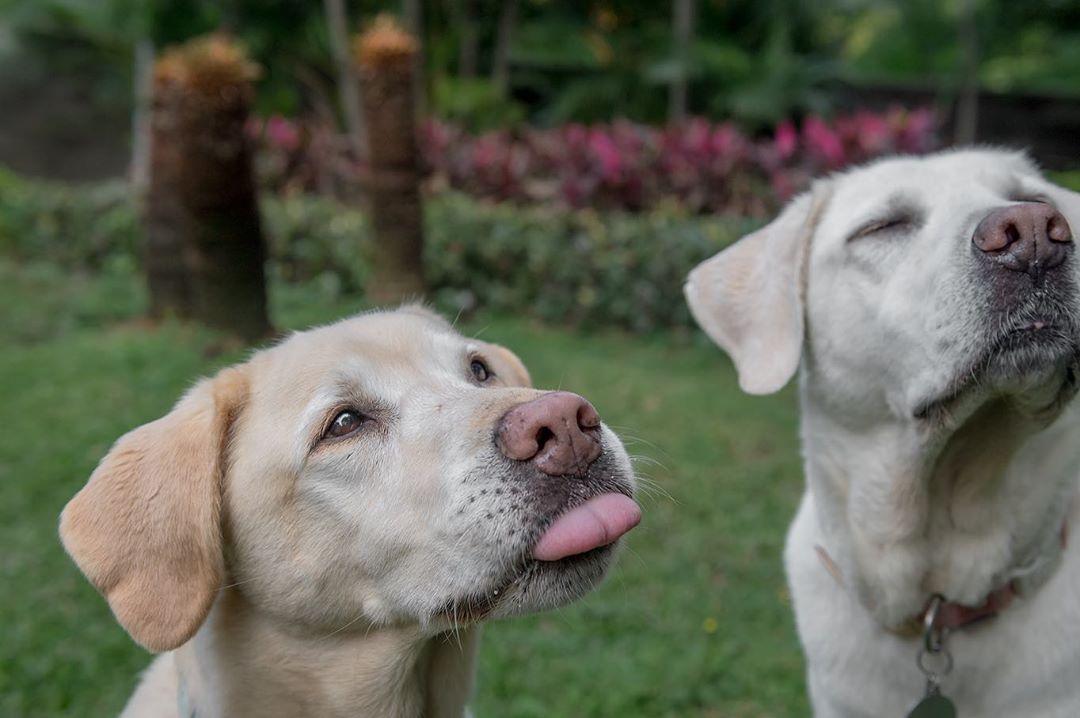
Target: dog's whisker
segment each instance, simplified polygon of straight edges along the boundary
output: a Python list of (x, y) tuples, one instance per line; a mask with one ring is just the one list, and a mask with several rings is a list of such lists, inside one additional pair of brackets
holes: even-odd
[[(643, 482), (650, 483), (655, 485), (659, 484), (659, 480), (649, 471), (634, 465), (634, 473), (637, 478)], [(671, 475), (663, 465), (653, 465), (649, 468), (655, 468), (661, 470), (665, 476)]]
[(239, 586), (248, 583), (252, 581), (257, 580), (258, 577), (252, 577), (250, 578), (219, 586), (218, 590), (219, 592), (225, 590)]
[(452, 328), (456, 330), (460, 319), (464, 312), (464, 306), (458, 308), (458, 310), (450, 324)]
[(646, 439), (638, 434), (636, 429), (625, 426), (617, 426), (609, 423), (610, 428), (618, 433), (620, 437), (624, 442), (640, 443), (653, 449), (657, 452), (670, 457), (670, 454), (664, 449), (653, 442)]
[(477, 330), (472, 333), (472, 337), (476, 339), (480, 339), (482, 335), (486, 333), (490, 328), (490, 324), (486, 324), (481, 328)]
[[(643, 568), (647, 568), (648, 564), (641, 555), (630, 546), (625, 546), (623, 549), (625, 553), (627, 553), (633, 557)], [(622, 576), (620, 574), (619, 579), (622, 580)]]
[(658, 468), (666, 472), (669, 472), (668, 467), (662, 462), (652, 457), (645, 455), (640, 455), (630, 454), (629, 458), (632, 464), (637, 470), (637, 466), (641, 464)]
[(648, 454), (638, 453), (628, 453), (628, 456), (632, 462), (638, 462), (647, 463), (666, 468), (662, 461), (655, 457)]
[(651, 498), (655, 497), (659, 497), (667, 500), (674, 504), (678, 504), (678, 501), (670, 492), (657, 482), (646, 477), (638, 476), (638, 487), (643, 494)]
[[(347, 623), (329, 634), (319, 637), (322, 639), (328, 639), (346, 630), (353, 625), (363, 619), (363, 614), (358, 614), (357, 616)], [(370, 625), (369, 630), (370, 632)]]

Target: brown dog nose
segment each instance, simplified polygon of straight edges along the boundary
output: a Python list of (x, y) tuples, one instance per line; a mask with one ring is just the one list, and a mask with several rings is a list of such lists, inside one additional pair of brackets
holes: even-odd
[(504, 415), (498, 426), (496, 442), (500, 450), (506, 457), (518, 461), (530, 461), (547, 475), (560, 476), (583, 473), (601, 454), (600, 431), (600, 418), (594, 407), (581, 396), (567, 392), (551, 392), (513, 408)]
[(1072, 241), (1071, 230), (1063, 215), (1050, 205), (1039, 202), (1025, 202), (994, 210), (980, 221), (973, 235), (973, 243), (989, 260), (1004, 269), (1026, 273), (1038, 280), (1048, 271), (1062, 264), (1068, 256)]

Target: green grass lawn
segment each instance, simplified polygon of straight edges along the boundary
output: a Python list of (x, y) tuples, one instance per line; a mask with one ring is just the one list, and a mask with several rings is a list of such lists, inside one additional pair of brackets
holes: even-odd
[[(521, 319), (482, 317), (464, 323), (463, 331), (511, 346), (527, 362), (539, 387), (560, 387), (584, 393), (622, 436), (656, 489), (643, 494), (644, 518), (607, 584), (580, 603), (548, 614), (494, 624), (486, 628), (476, 702), (478, 716), (806, 716), (801, 662), (781, 566), (781, 543), (801, 489), (793, 394), (753, 399), (739, 394), (730, 364), (715, 348), (662, 336), (644, 338), (615, 333), (582, 333), (540, 326)], [(39, 266), (19, 268), (0, 262), (0, 388), (0, 599), (4, 637), (0, 645), (0, 716), (103, 716), (117, 713), (148, 658), (114, 622), (105, 604), (65, 556), (56, 537), (56, 518), (116, 436), (163, 413), (194, 378), (243, 355), (237, 350), (220, 351), (220, 340), (208, 332), (174, 324), (152, 330), (133, 320), (144, 300), (129, 268), (119, 267), (102, 279), (71, 276)], [(357, 311), (358, 303), (326, 298), (313, 288), (281, 287), (274, 291), (273, 310), (279, 327), (298, 328)]]

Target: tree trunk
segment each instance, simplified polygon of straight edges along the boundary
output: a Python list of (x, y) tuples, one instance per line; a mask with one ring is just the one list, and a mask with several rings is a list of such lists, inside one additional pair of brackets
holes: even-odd
[(337, 82), (340, 100), (351, 144), (358, 160), (365, 160), (367, 156), (366, 139), (366, 132), (358, 94), (359, 84), (349, 53), (348, 44), (348, 20), (343, 0), (323, 0), (334, 59), (337, 69)]
[(188, 249), (193, 278), (193, 304), (196, 316), (208, 325), (228, 330), (247, 339), (256, 339), (269, 333), (264, 273), (265, 251), (253, 177), (251, 150), (244, 132), (250, 98), (239, 93), (209, 112), (192, 112), (187, 118), (184, 146), (188, 156), (182, 165), (181, 194), (192, 221)]
[(367, 122), (370, 163), (367, 192), (374, 235), (372, 251), (372, 274), (367, 293), (377, 303), (397, 302), (422, 295), (424, 288), (422, 259), (423, 237), (423, 216), (420, 192), (419, 152), (416, 137), (413, 85), (414, 58), (418, 50), (417, 41), (384, 15), (356, 42), (356, 53), (361, 73), (361, 94)]
[(695, 0), (674, 0), (673, 35), (673, 43), (676, 72), (669, 89), (669, 122), (676, 123), (684, 121), (687, 115), (687, 107), (689, 52), (693, 36)]
[(954, 137), (955, 144), (971, 144), (975, 142), (977, 134), (978, 96), (979, 88), (978, 73), (979, 69), (977, 23), (975, 0), (962, 0), (959, 21), (959, 43), (961, 51), (960, 77)]
[(424, 33), (424, 21), (422, 0), (403, 0), (403, 13), (406, 29), (412, 36), (416, 44), (416, 48), (412, 60), (412, 81), (413, 103), (414, 112), (417, 117), (425, 117), (427, 112), (425, 76), (424, 70), (425, 62), (423, 43)]
[(517, 20), (517, 0), (503, 0), (499, 17), (493, 58), (492, 81), (500, 96), (507, 96), (509, 89), (509, 61), (510, 49)]
[(191, 316), (211, 326), (223, 329), (249, 340), (266, 336), (269, 332), (264, 272), (265, 246), (261, 230), (252, 165), (251, 149), (245, 130), (254, 94), (251, 82), (259, 71), (235, 45), (219, 35), (191, 41), (165, 55), (158, 65), (158, 75), (171, 86), (162, 109), (171, 115), (163, 126), (175, 132), (172, 138), (157, 137), (156, 145), (171, 144), (172, 148), (165, 156), (175, 161), (173, 173), (166, 176), (175, 183), (180, 206), (177, 226), (181, 228), (182, 262), (188, 273)]
[(147, 186), (142, 205), (145, 242), (142, 254), (149, 292), (151, 318), (160, 319), (170, 316), (190, 319), (194, 314), (190, 272), (187, 264), (184, 240), (189, 221), (180, 193), (180, 176), (183, 153), (180, 143), (179, 114), (182, 101), (182, 91), (170, 74), (161, 72), (156, 67), (153, 80), (153, 94), (150, 115), (150, 132)]
[(459, 41), (458, 56), (458, 76), (464, 78), (474, 78), (477, 74), (478, 48), (478, 37), (475, 13), (475, 0), (453, 0), (452, 5), (458, 30)]
[(134, 55), (134, 98), (132, 118), (132, 140), (131, 181), (136, 197), (142, 200), (148, 187), (150, 171), (151, 110), (153, 101), (153, 76), (154, 46), (149, 38), (141, 38), (136, 43)]

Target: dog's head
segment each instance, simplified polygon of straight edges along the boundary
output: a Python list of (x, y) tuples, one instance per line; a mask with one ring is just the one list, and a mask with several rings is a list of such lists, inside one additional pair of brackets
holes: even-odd
[(1078, 271), (1071, 230), (1080, 230), (1080, 196), (1048, 182), (1021, 153), (968, 149), (921, 158), (892, 158), (817, 181), (809, 192), (795, 199), (775, 221), (698, 266), (690, 275), (685, 291), (694, 316), (711, 337), (733, 357), (743, 389), (754, 394), (776, 391), (789, 381), (802, 361), (809, 391), (845, 421), (861, 427), (886, 418), (920, 423), (932, 431), (966, 417), (990, 397), (1007, 397), (1028, 414), (1052, 418), (1075, 390), (1074, 368), (1080, 345)]
[(533, 391), (525, 366), (506, 348), (461, 337), (444, 321), (425, 310), (413, 307), (361, 316), (300, 334), (196, 385), (169, 414), (122, 437), (62, 514), (60, 531), (66, 549), (109, 602), (119, 621), (140, 644), (157, 651), (182, 645), (200, 627), (221, 587), (232, 584), (260, 609), (287, 622), (330, 631), (391, 623), (417, 623), (438, 631), (456, 623), (559, 606), (595, 587), (612, 561), (614, 542), (638, 521), (633, 474), (624, 448), (586, 400), (572, 393)]

